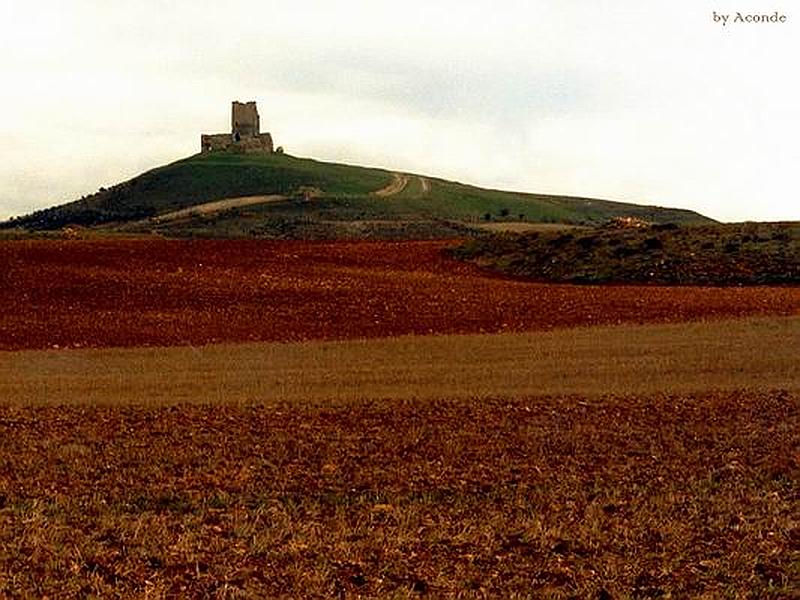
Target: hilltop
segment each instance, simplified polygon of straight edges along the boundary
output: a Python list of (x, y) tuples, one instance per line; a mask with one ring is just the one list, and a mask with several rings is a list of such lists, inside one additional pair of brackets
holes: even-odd
[(340, 238), (382, 237), (386, 238), (427, 237), (471, 234), (483, 227), (543, 223), (596, 225), (615, 217), (628, 216), (654, 223), (702, 224), (712, 220), (691, 211), (584, 198), (492, 190), (418, 174), (396, 173), (383, 169), (325, 162), (278, 153), (254, 153), (206, 152), (148, 171), (127, 181), (69, 203), (42, 210), (1, 224), (2, 229), (18, 228), (30, 231), (50, 231), (72, 226), (139, 233), (152, 232), (178, 237)]

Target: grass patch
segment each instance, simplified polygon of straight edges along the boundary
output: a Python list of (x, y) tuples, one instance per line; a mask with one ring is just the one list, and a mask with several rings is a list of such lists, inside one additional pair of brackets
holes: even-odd
[[(67, 204), (46, 209), (0, 224), (0, 229), (54, 230), (69, 226), (104, 227), (122, 227), (160, 215), (204, 203), (228, 198), (258, 195), (283, 195), (290, 199), (302, 199), (304, 189), (315, 189), (314, 201), (286, 203), (233, 211), (223, 216), (195, 217), (184, 222), (145, 226), (143, 231), (154, 229), (164, 234), (180, 236), (195, 235), (219, 237), (272, 236), (275, 222), (291, 223), (298, 214), (308, 222), (389, 219), (430, 223), (457, 222), (463, 225), (495, 220), (558, 223), (593, 224), (622, 214), (659, 222), (709, 222), (695, 212), (588, 199), (498, 191), (436, 179), (427, 179), (425, 187), (421, 177), (409, 174), (407, 186), (397, 194), (380, 198), (372, 194), (394, 180), (387, 170), (323, 162), (280, 154), (240, 154), (220, 152), (192, 156), (142, 174), (130, 180)], [(289, 227), (294, 237), (326, 237), (315, 227)], [(277, 235), (285, 235), (286, 224)]]
[(381, 187), (391, 180), (391, 175), (385, 171), (296, 158), (283, 154), (245, 154), (216, 153), (194, 156), (145, 173), (135, 178), (72, 203), (40, 211), (13, 221), (13, 225), (36, 229), (53, 229), (71, 225), (90, 225), (138, 220), (221, 198), (266, 194), (292, 195), (301, 187), (316, 187), (330, 194), (366, 194)]

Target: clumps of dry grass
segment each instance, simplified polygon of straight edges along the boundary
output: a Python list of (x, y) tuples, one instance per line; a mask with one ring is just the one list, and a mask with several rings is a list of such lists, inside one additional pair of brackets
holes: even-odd
[(492, 597), (609, 598), (713, 597), (795, 598), (800, 580), (800, 488), (800, 395), (776, 391), (584, 398), (578, 396), (473, 400), (349, 402), (334, 408), (290, 403), (272, 406), (84, 407), (0, 408), (0, 596), (205, 597)]
[(621, 228), (614, 227), (577, 229), (570, 231), (533, 232), (520, 235), (489, 236), (468, 241), (452, 252), (457, 256), (508, 274), (537, 280), (579, 283), (644, 283), (665, 285), (767, 285), (800, 283), (800, 223), (747, 223), (681, 226), (670, 224)]

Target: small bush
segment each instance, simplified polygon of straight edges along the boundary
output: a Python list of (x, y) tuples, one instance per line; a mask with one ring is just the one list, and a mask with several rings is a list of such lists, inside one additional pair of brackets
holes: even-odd
[(556, 247), (562, 246), (572, 241), (575, 237), (571, 234), (563, 234), (550, 240), (549, 244)]
[(728, 242), (724, 247), (724, 251), (727, 253), (732, 253), (737, 252), (740, 248), (740, 244), (737, 242)]
[(646, 250), (655, 250), (663, 248), (663, 244), (660, 239), (655, 237), (651, 237), (644, 240), (643, 245)]
[(614, 250), (613, 255), (617, 258), (625, 258), (633, 256), (639, 252), (636, 249), (628, 246), (619, 246)]

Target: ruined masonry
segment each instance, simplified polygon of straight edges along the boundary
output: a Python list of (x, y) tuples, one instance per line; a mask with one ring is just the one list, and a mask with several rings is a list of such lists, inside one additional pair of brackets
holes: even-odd
[(231, 121), (231, 133), (219, 134), (201, 134), (201, 153), (223, 150), (242, 153), (259, 152), (271, 153), (274, 151), (272, 138), (270, 133), (260, 133), (260, 125), (256, 102), (242, 103), (235, 100), (232, 104)]

